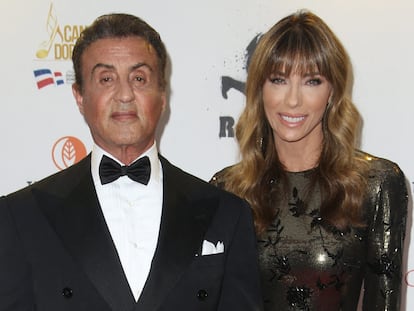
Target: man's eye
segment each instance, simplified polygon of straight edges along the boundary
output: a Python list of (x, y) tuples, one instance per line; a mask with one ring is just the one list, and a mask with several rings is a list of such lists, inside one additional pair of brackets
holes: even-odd
[(136, 76), (134, 79), (135, 81), (143, 83), (145, 82), (145, 79), (141, 76)]
[(104, 83), (112, 81), (112, 78), (110, 77), (104, 77), (99, 80)]

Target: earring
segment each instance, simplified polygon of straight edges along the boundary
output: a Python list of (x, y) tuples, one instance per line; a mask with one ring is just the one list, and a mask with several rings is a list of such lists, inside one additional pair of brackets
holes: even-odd
[(263, 150), (263, 137), (260, 137), (257, 141), (257, 143), (261, 150), (262, 148)]
[(327, 103), (327, 107), (331, 106), (332, 102), (332, 99), (333, 95), (331, 94), (328, 99)]

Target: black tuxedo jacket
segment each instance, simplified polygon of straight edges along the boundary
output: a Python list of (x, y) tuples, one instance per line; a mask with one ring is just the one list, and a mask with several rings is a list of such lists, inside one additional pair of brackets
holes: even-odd
[[(30, 186), (0, 199), (0, 310), (77, 311), (102, 311), (221, 310), (225, 311), (260, 310), (262, 305), (260, 292), (255, 238), (250, 210), (244, 201), (182, 171), (160, 156), (164, 177), (164, 192), (162, 216), (159, 237), (150, 272), (141, 296), (136, 303), (132, 294), (101, 211), (90, 172), (90, 155), (77, 164)], [(224, 253), (205, 256), (200, 255), (203, 240), (224, 242)]]

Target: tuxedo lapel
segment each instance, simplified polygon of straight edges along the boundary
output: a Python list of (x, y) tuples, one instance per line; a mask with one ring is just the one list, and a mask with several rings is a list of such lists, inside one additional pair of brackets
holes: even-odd
[(217, 198), (212, 196), (209, 200), (207, 192), (201, 194), (202, 201), (195, 195), (196, 191), (190, 187), (194, 187), (193, 180), (161, 157), (164, 177), (164, 189), (163, 208), (158, 242), (156, 250), (149, 275), (143, 291), (138, 301), (136, 310), (143, 310), (148, 311), (156, 310), (168, 293), (178, 281), (181, 275), (194, 259), (194, 257), (200, 254), (201, 244), (217, 205)]
[[(77, 168), (73, 175), (74, 179), (69, 183), (69, 188), (62, 197), (54, 197), (47, 193), (39, 195), (46, 201), (39, 206), (47, 206), (44, 211), (61, 239), (65, 247), (82, 268), (98, 291), (114, 311), (132, 310), (135, 302), (104, 219), (96, 194), (90, 172), (90, 160)], [(59, 185), (66, 188), (68, 185)]]

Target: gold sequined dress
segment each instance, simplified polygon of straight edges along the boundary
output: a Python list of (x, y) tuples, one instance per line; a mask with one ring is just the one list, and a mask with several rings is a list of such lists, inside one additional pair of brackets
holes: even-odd
[[(279, 212), (270, 227), (258, 240), (259, 256), (263, 297), (266, 311), (335, 311), (339, 310), (356, 311), (360, 294), (363, 287), (363, 310), (388, 311), (399, 311), (402, 279), (401, 274), (408, 197), (405, 177), (397, 165), (387, 160), (363, 154), (369, 161), (368, 194), (363, 210), (365, 227), (341, 231), (323, 222), (319, 215), (320, 197), (318, 191), (306, 199), (308, 203), (305, 207), (303, 195), (308, 186), (312, 170), (303, 172), (287, 173), (290, 184), (290, 194), (287, 201), (277, 207)], [(223, 170), (211, 180), (218, 186), (223, 186), (225, 182), (222, 177)]]

